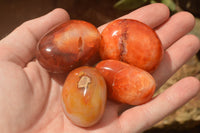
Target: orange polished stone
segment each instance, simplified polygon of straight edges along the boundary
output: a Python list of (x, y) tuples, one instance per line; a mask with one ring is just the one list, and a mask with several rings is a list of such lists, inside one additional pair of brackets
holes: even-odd
[(96, 67), (100, 72), (103, 76), (106, 81), (108, 90), (108, 98), (109, 98), (118, 102), (124, 103), (132, 105), (137, 105), (145, 103), (149, 101), (152, 97), (154, 93), (156, 85), (155, 82), (154, 78), (147, 72), (141, 69), (122, 62), (121, 61), (113, 60), (106, 60), (99, 62), (96, 66)]
[(93, 125), (99, 121), (103, 115), (106, 103), (107, 94), (106, 85), (105, 81), (103, 77), (96, 69), (96, 68), (89, 67), (83, 66), (85, 67), (80, 67), (70, 72), (64, 84), (63, 90), (62, 93), (62, 99), (64, 111), (67, 117), (75, 124), (82, 127), (88, 127)]
[(89, 23), (84, 21), (78, 20), (70, 20), (58, 26), (52, 30), (43, 37), (38, 44), (37, 50), (36, 52), (36, 56), (40, 64), (49, 71), (52, 72), (57, 73), (68, 72), (73, 69), (79, 66), (87, 64), (93, 65), (94, 64), (98, 61), (98, 56), (99, 46), (101, 38), (100, 34), (96, 28), (96, 27)]
[(161, 42), (155, 32), (148, 26), (138, 21), (129, 19), (118, 19), (108, 24), (105, 28), (102, 33), (102, 38), (100, 48), (100, 54), (102, 59), (110, 59), (119, 60), (125, 62), (129, 64), (134, 65), (149, 72), (151, 72), (155, 70), (159, 64), (162, 58), (163, 52), (163, 50)]

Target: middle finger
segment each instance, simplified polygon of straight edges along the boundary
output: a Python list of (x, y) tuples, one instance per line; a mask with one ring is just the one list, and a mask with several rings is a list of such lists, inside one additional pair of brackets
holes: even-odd
[(171, 17), (167, 22), (155, 29), (162, 43), (164, 49), (166, 49), (176, 41), (183, 36), (192, 30), (194, 26), (195, 21), (194, 16), (187, 12), (179, 12)]

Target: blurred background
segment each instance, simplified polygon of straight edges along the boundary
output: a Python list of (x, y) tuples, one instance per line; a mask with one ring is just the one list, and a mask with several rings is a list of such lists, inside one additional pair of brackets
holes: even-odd
[[(194, 15), (196, 20), (196, 24), (194, 28), (191, 32), (200, 38), (200, 0), (0, 0), (0, 19), (1, 17), (0, 26), (0, 39), (4, 37), (8, 34), (18, 26), (25, 21), (38, 17), (47, 13), (57, 7), (63, 8), (68, 11), (72, 19), (78, 19), (85, 20), (92, 23), (97, 26), (105, 23), (117, 18), (134, 10), (142, 6), (152, 3), (163, 3), (168, 6), (172, 15), (177, 12), (185, 10), (190, 12)], [(195, 98), (178, 110), (174, 112), (163, 120), (147, 131), (146, 133), (184, 133), (200, 133), (200, 93)], [(161, 88), (157, 93), (158, 94), (162, 92), (167, 88), (172, 85), (177, 81), (187, 76), (194, 76), (200, 79), (200, 52), (199, 52), (173, 75)]]

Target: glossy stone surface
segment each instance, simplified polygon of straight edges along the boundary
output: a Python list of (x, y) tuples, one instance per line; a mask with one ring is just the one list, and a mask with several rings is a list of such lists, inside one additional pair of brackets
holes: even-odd
[(102, 59), (110, 59), (119, 60), (125, 62), (129, 64), (134, 65), (149, 72), (151, 72), (155, 70), (159, 64), (162, 58), (163, 52), (162, 46), (161, 42), (155, 32), (148, 26), (138, 21), (129, 19), (118, 19), (108, 24), (105, 28), (102, 33), (102, 38), (100, 48), (100, 54)]
[(156, 85), (155, 82), (154, 78), (147, 72), (141, 69), (122, 62), (121, 61), (113, 60), (106, 60), (99, 62), (96, 66), (96, 67), (100, 72), (103, 76), (106, 81), (108, 90), (108, 98), (109, 98), (118, 102), (133, 105), (137, 105), (145, 103), (149, 101), (152, 97), (154, 93)]
[(67, 117), (75, 124), (82, 127), (88, 127), (93, 125), (99, 121), (103, 115), (106, 103), (107, 94), (106, 83), (102, 75), (98, 72), (96, 68), (89, 67), (83, 66), (85, 67), (80, 67), (70, 72), (64, 84), (64, 85), (62, 93), (62, 99), (64, 111)]
[(95, 64), (98, 60), (98, 54), (101, 37), (96, 27), (89, 23), (84, 21), (78, 20), (70, 20), (58, 26), (52, 30), (43, 37), (38, 44), (37, 50), (36, 52), (36, 56), (40, 64), (49, 71), (52, 72), (57, 73), (68, 72), (73, 69), (79, 66), (87, 64), (91, 64), (91, 65)]

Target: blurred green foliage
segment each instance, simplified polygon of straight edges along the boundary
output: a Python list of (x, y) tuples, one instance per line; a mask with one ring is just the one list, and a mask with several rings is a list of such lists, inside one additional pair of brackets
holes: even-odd
[(119, 0), (114, 6), (114, 8), (121, 10), (133, 10), (138, 8), (148, 3), (162, 3), (168, 6), (169, 8), (172, 12), (176, 11), (176, 5), (174, 1), (172, 0)]
[(114, 4), (114, 8), (116, 9), (125, 11), (130, 10), (134, 10), (142, 6), (152, 3), (162, 3), (166, 5), (170, 9), (171, 13), (176, 13), (174, 12), (180, 11), (180, 7), (183, 10), (191, 12), (191, 13), (197, 17), (200, 17), (200, 0), (119, 0), (118, 2)]
[(161, 4), (162, 3), (169, 7), (169, 9), (173, 12), (177, 11), (176, 10), (176, 5), (174, 1), (172, 0), (161, 0)]
[(121, 10), (133, 10), (138, 8), (148, 3), (162, 3), (169, 7), (169, 8), (172, 12), (176, 11), (176, 5), (174, 1), (172, 0), (119, 0), (116, 4), (115, 2), (114, 8)]
[(113, 6), (117, 9), (122, 10), (132, 10), (136, 9), (145, 4), (148, 0), (120, 0)]

